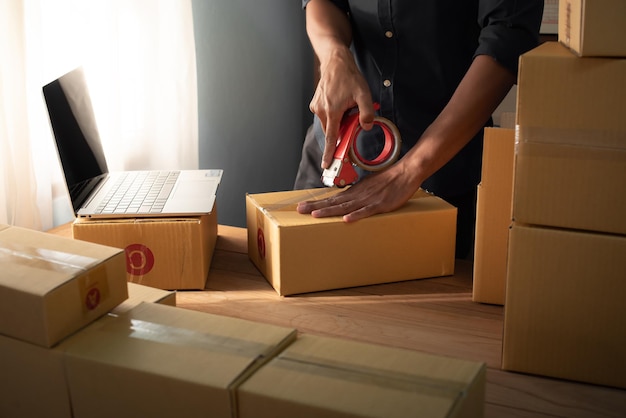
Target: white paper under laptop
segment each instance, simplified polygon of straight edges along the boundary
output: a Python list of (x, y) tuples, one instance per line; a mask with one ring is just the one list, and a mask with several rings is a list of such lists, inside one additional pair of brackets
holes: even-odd
[(73, 207), (76, 216), (99, 218), (187, 216), (211, 213), (214, 207), (217, 191), (223, 171), (219, 169), (203, 170), (126, 171), (109, 173), (101, 144), (85, 79), (82, 68), (77, 68), (43, 87), (43, 92), (58, 153)]

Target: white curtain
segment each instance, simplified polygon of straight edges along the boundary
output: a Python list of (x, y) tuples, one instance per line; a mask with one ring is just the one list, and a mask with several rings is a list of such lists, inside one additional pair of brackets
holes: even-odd
[(0, 223), (45, 230), (74, 218), (63, 180), (41, 92), (42, 86), (78, 66), (83, 66), (88, 84), (98, 127), (110, 170), (137, 169), (198, 168), (198, 126), (196, 69), (191, 0), (0, 0)]

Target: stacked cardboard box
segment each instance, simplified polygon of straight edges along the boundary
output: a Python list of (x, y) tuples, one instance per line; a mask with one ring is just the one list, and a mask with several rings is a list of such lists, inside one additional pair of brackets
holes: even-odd
[(0, 393), (0, 417), (44, 416), (54, 418), (71, 418), (70, 402), (64, 379), (62, 356), (54, 348), (63, 340), (102, 317), (129, 297), (125, 273), (125, 258), (122, 250), (100, 245), (84, 243), (23, 228), (0, 225), (0, 262), (2, 266), (0, 277), (0, 369), (2, 373)]
[(472, 300), (476, 302), (503, 305), (505, 298), (505, 288), (507, 268), (509, 229), (511, 224), (511, 207), (513, 188), (513, 174), (515, 133), (513, 129), (491, 128), (485, 128), (481, 182), (478, 186), (477, 195), (477, 208), (473, 273), (473, 285)]
[[(92, 418), (117, 416), (184, 417), (306, 416), (404, 416), (409, 412), (418, 417), (482, 417), (484, 408), (485, 364), (360, 343), (307, 336), (299, 338), (295, 329), (175, 308), (175, 293), (127, 282), (123, 250), (28, 230), (0, 225), (0, 259), (4, 265), (0, 279), (0, 364), (0, 417)], [(97, 289), (101, 297), (93, 298), (93, 289)], [(333, 399), (329, 391), (343, 395)], [(377, 404), (374, 415), (370, 406)]]
[(295, 340), (297, 333), (295, 329), (281, 327), (162, 305), (143, 303), (120, 315), (99, 323), (65, 341), (61, 347), (74, 418), (123, 416), (134, 417), (236, 417), (236, 390), (240, 383)]
[(239, 418), (348, 417), (392, 418), (397, 417), (482, 417), (484, 411), (486, 368), (484, 364), (463, 360), (434, 356), (411, 351), (333, 338), (319, 337), (305, 334), (269, 362), (242, 385), (238, 391)]
[(296, 212), (297, 202), (325, 198), (337, 193), (338, 189), (323, 188), (318, 189), (252, 194), (247, 196), (248, 253), (252, 261), (280, 295), (285, 295), (449, 275), (454, 273), (454, 257), (456, 222), (456, 208), (435, 196), (420, 190), (403, 207), (396, 211), (371, 217), (354, 223), (344, 223), (341, 217), (317, 218)]
[[(0, 417), (38, 417), (61, 418), (74, 418), (71, 408), (71, 402), (65, 376), (64, 360), (61, 348), (64, 340), (50, 348), (26, 342), (0, 334), (0, 370), (2, 370), (2, 380), (0, 384)], [(110, 311), (110, 315), (120, 315), (145, 302), (156, 303), (175, 306), (175, 293), (132, 283), (128, 283), (128, 298)], [(93, 324), (108, 320), (108, 315), (96, 319)]]
[(502, 365), (505, 369), (626, 388), (626, 320), (626, 306), (623, 302), (626, 297), (626, 223), (626, 126), (626, 58), (600, 58), (580, 57), (559, 42), (544, 43), (521, 57), (518, 83), (517, 130), (513, 200), (513, 226), (510, 234)]
[(113, 219), (101, 220), (77, 218), (72, 226), (73, 237), (77, 239), (125, 249), (127, 265), (127, 280), (131, 282), (166, 290), (179, 290), (204, 289), (208, 275), (217, 237), (217, 212), (215, 209), (212, 213), (201, 216), (178, 218), (151, 218)]
[(559, 0), (558, 37), (560, 42), (567, 46), (580, 57), (600, 56), (607, 57), (626, 57), (626, 3), (622, 0), (604, 0), (600, 1), (588, 0)]

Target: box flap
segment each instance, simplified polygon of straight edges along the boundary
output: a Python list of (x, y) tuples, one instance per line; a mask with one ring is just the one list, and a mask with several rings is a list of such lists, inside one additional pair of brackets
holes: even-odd
[(0, 275), (0, 287), (7, 286), (19, 291), (40, 295), (44, 295), (81, 273), (94, 267), (102, 261), (120, 253), (120, 249), (93, 244), (76, 243), (72, 240), (57, 237), (37, 231), (16, 227), (11, 227), (0, 230), (0, 260), (5, 274)]
[[(278, 346), (282, 346), (295, 337), (295, 329), (260, 324), (250, 321), (177, 308), (171, 306), (151, 303), (142, 303), (117, 317), (115, 321), (107, 321), (92, 333), (76, 339), (68, 346), (68, 352), (78, 357), (95, 359), (124, 367), (144, 370), (150, 373), (159, 373), (221, 388), (229, 388), (250, 365), (269, 358)], [(150, 346), (153, 355), (135, 357), (132, 353), (141, 345)], [(194, 358), (200, 359), (207, 366), (207, 360), (212, 364), (205, 374), (200, 372)], [(104, 339), (108, 340), (106, 346), (99, 344)], [(162, 355), (162, 363), (154, 360)]]
[[(297, 226), (336, 223), (342, 223), (342, 216), (320, 218), (314, 218), (308, 214), (301, 214), (296, 211), (297, 203), (308, 200), (322, 200), (339, 193), (346, 189), (330, 188), (311, 189), (247, 195), (249, 199), (271, 220), (280, 226)], [(453, 206), (439, 198), (425, 191), (420, 189), (414, 195), (404, 206), (393, 212), (380, 214), (361, 220), (361, 222), (376, 222), (376, 218), (401, 216), (418, 208), (422, 211), (437, 210), (448, 207), (452, 210)]]
[[(323, 415), (323, 411), (328, 410), (343, 412), (351, 416), (396, 417), (414, 415), (419, 404), (420, 416), (443, 417), (455, 416), (469, 398), (472, 404), (464, 407), (475, 408), (474, 415), (468, 414), (462, 416), (481, 416), (481, 400), (484, 401), (484, 386), (485, 364), (430, 355), (417, 352), (339, 339), (313, 336), (305, 334), (259, 371), (240, 388), (240, 411), (244, 417), (248, 416), (245, 412), (251, 410), (249, 402), (263, 399), (255, 406), (266, 405), (268, 397), (314, 410)], [(246, 397), (247, 393), (255, 393), (254, 399)]]

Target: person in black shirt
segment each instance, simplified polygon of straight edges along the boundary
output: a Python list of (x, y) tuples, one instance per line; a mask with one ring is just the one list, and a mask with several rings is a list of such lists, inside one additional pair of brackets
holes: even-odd
[[(322, 170), (330, 165), (338, 136), (339, 125), (345, 112), (356, 107), (360, 113), (359, 120), (364, 132), (373, 132), (374, 102), (381, 104), (377, 114), (393, 121), (399, 129), (402, 140), (401, 159), (386, 170), (370, 174), (363, 172), (355, 185), (329, 199), (300, 202), (297, 211), (319, 217), (342, 215), (345, 222), (352, 222), (375, 214), (393, 211), (403, 205), (421, 187), (458, 207), (456, 258), (466, 258), (471, 254), (474, 233), (476, 188), (480, 180), (483, 127), (492, 125), (491, 115), (516, 81), (519, 55), (538, 45), (544, 0), (304, 0), (307, 33), (319, 63), (319, 81), (309, 107), (315, 116), (304, 142), (301, 162), (294, 185), (295, 189), (322, 187), (320, 179)], [(363, 155), (376, 156), (377, 142), (360, 141)]]

